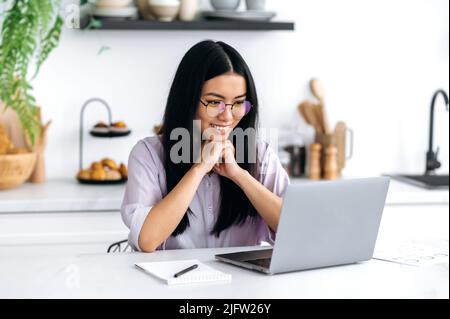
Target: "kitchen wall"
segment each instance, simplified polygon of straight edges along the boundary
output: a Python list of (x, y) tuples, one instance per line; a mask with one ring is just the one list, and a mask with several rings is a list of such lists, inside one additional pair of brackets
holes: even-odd
[[(133, 134), (126, 138), (106, 140), (92, 138), (86, 134), (85, 165), (91, 161), (106, 156), (125, 162), (130, 150), (137, 140), (151, 134), (152, 127), (160, 121), (173, 75), (182, 56), (193, 44), (204, 39), (222, 40), (236, 47), (246, 59), (254, 75), (261, 103), (261, 125), (265, 127), (281, 127), (289, 125), (304, 125), (297, 112), (298, 102), (310, 97), (308, 82), (311, 77), (320, 77), (325, 84), (327, 105), (331, 122), (344, 119), (355, 132), (354, 158), (347, 164), (345, 175), (377, 175), (386, 171), (420, 172), (424, 170), (427, 144), (430, 99), (436, 88), (449, 89), (449, 2), (445, 0), (337, 0), (268, 0), (268, 8), (278, 11), (279, 19), (296, 21), (296, 32), (217, 32), (195, 31), (184, 32), (162, 31), (95, 31), (65, 30), (59, 46), (52, 54), (34, 83), (36, 97), (43, 109), (44, 119), (52, 119), (47, 156), (48, 177), (73, 177), (78, 169), (79, 110), (86, 99), (96, 96), (109, 101), (113, 111), (113, 120), (124, 120), (133, 130)], [(449, 162), (449, 116), (439, 100), (436, 111), (435, 143), (440, 145), (441, 172), (448, 172)], [(90, 108), (86, 113), (87, 128), (99, 120), (106, 120), (106, 113), (99, 104)], [(209, 2), (203, 0), (202, 7), (207, 9)]]

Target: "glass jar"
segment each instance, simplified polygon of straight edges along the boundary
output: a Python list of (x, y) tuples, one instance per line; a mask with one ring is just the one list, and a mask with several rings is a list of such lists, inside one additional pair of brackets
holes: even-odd
[(294, 127), (290, 127), (281, 129), (280, 140), (280, 152), (286, 152), (289, 156), (289, 161), (286, 160), (287, 165), (289, 166), (288, 171), (290, 172), (290, 176), (295, 177), (301, 177), (306, 175), (305, 169), (306, 165), (306, 148), (303, 137), (295, 125)]
[(292, 176), (291, 167), (291, 158), (290, 154), (287, 151), (281, 150), (278, 153), (278, 155), (280, 162), (282, 166), (285, 170), (289, 176)]

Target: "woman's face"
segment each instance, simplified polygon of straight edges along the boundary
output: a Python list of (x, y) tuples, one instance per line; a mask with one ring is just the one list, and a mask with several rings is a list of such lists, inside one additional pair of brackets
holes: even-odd
[[(242, 117), (234, 117), (231, 110), (231, 104), (237, 102), (246, 100), (246, 82), (244, 77), (235, 73), (228, 73), (213, 78), (205, 82), (203, 86), (201, 95), (197, 110), (196, 119), (201, 121), (201, 130), (202, 134), (206, 134), (205, 139), (226, 140), (231, 132), (238, 124)], [(221, 101), (228, 104), (223, 112), (215, 116), (211, 116), (211, 111), (207, 111), (206, 103), (211, 104), (217, 104)]]

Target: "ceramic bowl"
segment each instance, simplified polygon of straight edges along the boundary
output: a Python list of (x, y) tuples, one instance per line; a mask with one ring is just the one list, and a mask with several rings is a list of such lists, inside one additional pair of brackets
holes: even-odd
[(152, 15), (157, 19), (161, 21), (171, 21), (175, 19), (179, 12), (180, 6), (179, 1), (173, 0), (149, 0), (149, 7)]
[(241, 0), (210, 0), (212, 7), (216, 10), (237, 10), (238, 6), (239, 7)]

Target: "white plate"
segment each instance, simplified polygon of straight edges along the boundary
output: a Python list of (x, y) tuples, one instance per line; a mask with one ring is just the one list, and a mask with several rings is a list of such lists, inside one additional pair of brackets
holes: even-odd
[(122, 18), (129, 17), (133, 17), (137, 15), (137, 8), (133, 6), (129, 6), (131, 7), (117, 8), (97, 8), (93, 11), (93, 15), (101, 17), (124, 17)]
[(276, 12), (272, 11), (265, 11), (253, 10), (245, 11), (219, 10), (214, 11), (203, 11), (202, 13), (203, 17), (211, 19), (216, 19), (239, 20), (263, 21), (269, 20), (276, 16)]

